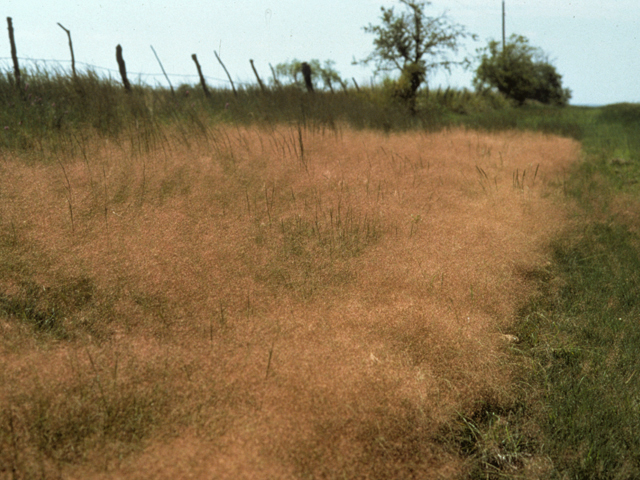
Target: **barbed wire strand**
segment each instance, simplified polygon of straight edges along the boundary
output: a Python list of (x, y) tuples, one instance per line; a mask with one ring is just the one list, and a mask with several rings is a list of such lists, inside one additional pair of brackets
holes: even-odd
[[(70, 64), (72, 60), (41, 59), (22, 57), (18, 57), (18, 60), (25, 62), (30, 62), (35, 63), (39, 62), (48, 63), (55, 63), (64, 68), (62, 64)], [(99, 66), (80, 61), (76, 61), (75, 64), (82, 66), (88, 69), (92, 69), (105, 71), (111, 73), (119, 74), (118, 70), (106, 67)], [(165, 75), (161, 73), (131, 72), (128, 72), (128, 74), (133, 75), (151, 77), (162, 77)], [(199, 79), (199, 76), (195, 74), (184, 74), (168, 73), (167, 76), (171, 77), (190, 78)], [(230, 84), (230, 80), (209, 76), (205, 76), (206, 80), (219, 82), (221, 83)], [(0, 57), (0, 62), (7, 62), (13, 59), (10, 57)], [(244, 86), (255, 85), (249, 82), (235, 82), (238, 84)]]

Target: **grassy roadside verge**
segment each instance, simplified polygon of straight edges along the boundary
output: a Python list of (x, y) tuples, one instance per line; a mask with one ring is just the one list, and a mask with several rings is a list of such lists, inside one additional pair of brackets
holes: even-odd
[(477, 418), (462, 418), (458, 437), (461, 447), (473, 457), (472, 478), (540, 478), (579, 479), (640, 478), (640, 257), (639, 175), (640, 147), (640, 108), (636, 105), (616, 105), (582, 112), (568, 111), (550, 119), (529, 113), (527, 118), (509, 118), (512, 123), (557, 128), (560, 134), (575, 133), (583, 143), (584, 159), (571, 174), (566, 186), (567, 194), (577, 200), (576, 222), (552, 245), (554, 262), (547, 268), (530, 274), (539, 284), (539, 293), (522, 308), (516, 328), (520, 343), (513, 348), (514, 356), (524, 365), (517, 389), (519, 399), (510, 408), (490, 407)]

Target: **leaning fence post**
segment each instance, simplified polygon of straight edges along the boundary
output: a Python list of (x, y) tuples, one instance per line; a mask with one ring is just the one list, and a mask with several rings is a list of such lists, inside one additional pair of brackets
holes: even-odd
[(63, 26), (63, 25), (58, 22), (57, 24), (66, 32), (68, 37), (71, 56), (71, 60), (72, 72), (74, 80), (76, 79), (76, 75), (75, 62), (73, 47), (71, 37), (70, 31)]
[(237, 92), (234, 85), (233, 81), (227, 69), (216, 51), (214, 49), (214, 54), (226, 73), (229, 80), (231, 84), (234, 95), (235, 96), (237, 97)]
[(207, 87), (204, 76), (203, 76), (199, 62), (198, 62), (196, 54), (192, 54), (192, 58), (196, 65), (200, 79), (200, 81), (206, 97), (210, 97), (210, 93)]
[(254, 65), (254, 63), (253, 59), (250, 59), (250, 63), (253, 71), (257, 79), (257, 80), (262, 92), (265, 92), (265, 88), (263, 83), (260, 78)]
[(165, 77), (170, 87), (172, 94), (175, 95), (175, 93), (174, 89), (164, 68), (153, 46), (150, 46), (156, 58)]
[(275, 87), (280, 87), (281, 85), (276, 72), (274, 68), (270, 63), (269, 66), (271, 70), (274, 83), (277, 86)]
[(11, 54), (13, 62), (14, 68), (14, 75), (16, 82), (16, 86), (20, 91), (21, 81), (20, 73), (15, 42), (14, 37), (14, 32), (11, 17), (7, 17), (9, 35), (11, 50)]
[(126, 72), (126, 68), (124, 60), (122, 54), (122, 48), (119, 43), (116, 48), (116, 58), (118, 63), (119, 69), (122, 79), (122, 81), (127, 92), (131, 92), (131, 86), (127, 78)]

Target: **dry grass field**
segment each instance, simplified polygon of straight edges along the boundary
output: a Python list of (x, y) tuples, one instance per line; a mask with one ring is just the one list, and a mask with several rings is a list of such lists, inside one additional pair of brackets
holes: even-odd
[(0, 478), (177, 478), (264, 479), (313, 478), (455, 478), (465, 474), (466, 459), (445, 435), (461, 414), (468, 415), (488, 404), (509, 405), (515, 365), (507, 336), (517, 310), (532, 292), (534, 278), (548, 262), (548, 243), (568, 222), (563, 186), (566, 168), (580, 156), (577, 141), (532, 133), (487, 134), (461, 130), (385, 134), (343, 128), (218, 126), (190, 134), (167, 128), (162, 135), (122, 137), (120, 141), (88, 136), (68, 145), (43, 148), (38, 159), (7, 154), (0, 161), (0, 403)]

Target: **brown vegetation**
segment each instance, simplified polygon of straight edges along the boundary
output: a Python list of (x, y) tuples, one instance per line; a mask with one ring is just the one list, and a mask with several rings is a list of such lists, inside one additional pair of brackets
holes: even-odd
[(470, 414), (486, 403), (509, 403), (511, 369), (505, 338), (517, 307), (531, 294), (528, 273), (546, 262), (546, 244), (566, 220), (561, 188), (565, 168), (578, 157), (576, 141), (530, 133), (485, 134), (461, 130), (383, 135), (376, 132), (295, 127), (218, 127), (193, 133), (169, 132), (149, 139), (140, 135), (117, 142), (97, 137), (43, 151), (39, 161), (5, 156), (0, 167), (0, 478), (45, 477), (86, 478), (452, 478), (465, 471), (464, 457), (442, 438), (458, 411)]

